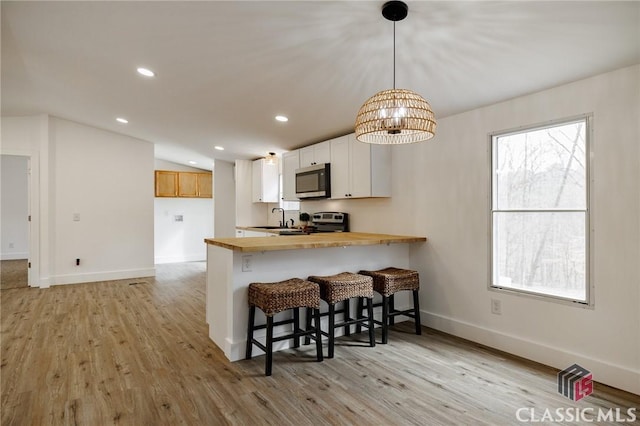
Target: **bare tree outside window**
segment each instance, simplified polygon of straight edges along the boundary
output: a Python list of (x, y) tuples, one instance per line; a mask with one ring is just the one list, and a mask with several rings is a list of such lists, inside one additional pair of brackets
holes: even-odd
[(584, 303), (588, 303), (588, 157), (587, 134), (588, 118), (584, 118), (551, 126), (495, 135), (492, 139), (492, 286), (563, 298)]

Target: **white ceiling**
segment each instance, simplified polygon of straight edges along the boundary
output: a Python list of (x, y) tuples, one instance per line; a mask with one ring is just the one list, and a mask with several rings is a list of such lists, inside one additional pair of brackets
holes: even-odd
[[(359, 107), (369, 96), (392, 85), (392, 24), (381, 16), (382, 1), (193, 1), (149, 2), (145, 1), (17, 2), (1, 1), (2, 27), (1, 87), (2, 115), (49, 114), (156, 143), (156, 157), (175, 162), (199, 161), (198, 167), (210, 168), (213, 157), (225, 160), (259, 158), (271, 150), (278, 153), (353, 131), (353, 123)], [(397, 24), (397, 86), (411, 89), (425, 96), (439, 118), (640, 62), (640, 2), (446, 1), (409, 1), (409, 17)], [(158, 73), (154, 79), (142, 78), (134, 70), (143, 65)], [(274, 121), (275, 114), (286, 114), (291, 120), (286, 124)], [(114, 121), (119, 115), (131, 121), (125, 126)], [(227, 148), (222, 152), (213, 150), (214, 144)]]

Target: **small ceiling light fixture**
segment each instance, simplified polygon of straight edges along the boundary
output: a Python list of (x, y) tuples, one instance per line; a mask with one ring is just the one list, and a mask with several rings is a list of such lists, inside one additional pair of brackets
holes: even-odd
[(288, 117), (282, 115), (278, 115), (274, 117), (276, 120), (282, 122), (286, 122), (288, 121)]
[(388, 20), (393, 21), (393, 89), (380, 91), (367, 100), (360, 109), (356, 117), (355, 130), (356, 139), (362, 142), (376, 144), (404, 144), (425, 141), (434, 137), (436, 128), (436, 120), (429, 104), (422, 96), (410, 90), (396, 88), (395, 31), (395, 22), (404, 19), (408, 13), (408, 6), (403, 1), (387, 1), (382, 8), (382, 15)]
[(223, 151), (224, 149), (224, 147), (220, 146), (214, 146), (215, 151), (216, 150)]
[(127, 124), (128, 122), (128, 120), (124, 118), (119, 117), (115, 119), (117, 120), (115, 121), (121, 122), (119, 123)]
[(137, 70), (138, 73), (144, 76), (149, 77), (154, 77), (155, 75), (156, 74), (152, 71), (146, 68), (142, 67), (138, 67)]
[(197, 163), (196, 161), (191, 160), (187, 162), (189, 162), (189, 164), (194, 165), (198, 164)]
[(273, 152), (269, 152), (269, 153), (265, 158), (267, 166), (268, 165), (276, 165), (277, 163), (277, 157), (275, 153)]

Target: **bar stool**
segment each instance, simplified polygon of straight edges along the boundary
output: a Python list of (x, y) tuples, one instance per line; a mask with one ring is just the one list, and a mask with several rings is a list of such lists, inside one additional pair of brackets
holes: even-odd
[[(373, 282), (372, 277), (346, 272), (328, 276), (311, 276), (307, 279), (320, 285), (320, 298), (328, 304), (328, 311), (319, 315), (328, 317), (329, 324), (327, 332), (319, 331), (329, 338), (328, 353), (328, 358), (334, 358), (335, 328), (345, 327), (345, 335), (350, 335), (350, 325), (366, 326), (369, 331), (369, 341), (371, 347), (375, 346), (374, 324), (373, 317)], [(363, 311), (359, 311), (356, 319), (351, 318), (349, 312), (349, 299), (356, 297), (368, 299), (368, 313), (366, 317), (361, 316)], [(343, 313), (343, 322), (335, 323), (335, 315)], [(343, 310), (336, 310), (336, 305), (343, 301)], [(307, 328), (310, 328), (310, 316), (307, 314)], [(316, 328), (321, 323), (316, 319)]]
[[(311, 337), (316, 341), (317, 362), (323, 360), (319, 313), (320, 303), (319, 288), (317, 284), (297, 278), (271, 283), (250, 283), (249, 288), (249, 316), (245, 359), (251, 359), (253, 344), (264, 351), (266, 355), (265, 366), (265, 375), (270, 376), (272, 372), (272, 348), (273, 342), (284, 340), (294, 339), (294, 348), (300, 347), (300, 336)], [(306, 307), (309, 311), (313, 310), (315, 318), (316, 327), (307, 327), (304, 331), (300, 327), (299, 308)], [(293, 333), (273, 338), (273, 328), (284, 324), (293, 324)], [(256, 306), (264, 312), (267, 320), (266, 324), (260, 325), (254, 325)], [(293, 309), (293, 318), (291, 319), (274, 322), (274, 314)], [(266, 329), (266, 340), (264, 345), (253, 338), (253, 330)]]
[[(386, 344), (388, 340), (388, 329), (389, 325), (394, 325), (394, 318), (398, 315), (404, 315), (413, 318), (415, 323), (415, 333), (421, 336), (421, 326), (418, 291), (420, 286), (419, 281), (419, 275), (417, 271), (392, 267), (374, 271), (361, 270), (359, 273), (373, 278), (373, 286), (375, 291), (382, 295), (382, 302), (372, 305), (375, 307), (382, 306), (382, 321), (375, 322), (382, 325), (382, 343)], [(394, 304), (394, 294), (405, 290), (410, 290), (413, 294), (413, 308), (400, 311), (396, 310)], [(362, 312), (363, 307), (361, 298), (358, 303), (358, 313)]]

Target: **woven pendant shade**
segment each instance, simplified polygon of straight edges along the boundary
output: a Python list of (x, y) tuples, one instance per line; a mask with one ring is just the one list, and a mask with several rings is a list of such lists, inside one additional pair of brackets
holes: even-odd
[(396, 89), (395, 28), (395, 23), (406, 18), (408, 11), (408, 6), (403, 1), (393, 0), (385, 3), (382, 8), (382, 16), (393, 23), (393, 89), (380, 91), (366, 101), (359, 110), (355, 123), (355, 133), (356, 139), (362, 142), (376, 144), (403, 144), (414, 143), (428, 140), (434, 137), (436, 128), (436, 121), (430, 105), (423, 97), (412, 91), (404, 89)]
[(367, 143), (380, 144), (403, 144), (420, 142), (430, 139), (435, 135), (436, 125), (436, 120), (429, 104), (423, 97), (412, 91), (404, 89), (391, 89), (379, 92), (367, 100), (360, 109), (357, 115), (355, 125), (355, 135), (357, 140)]

